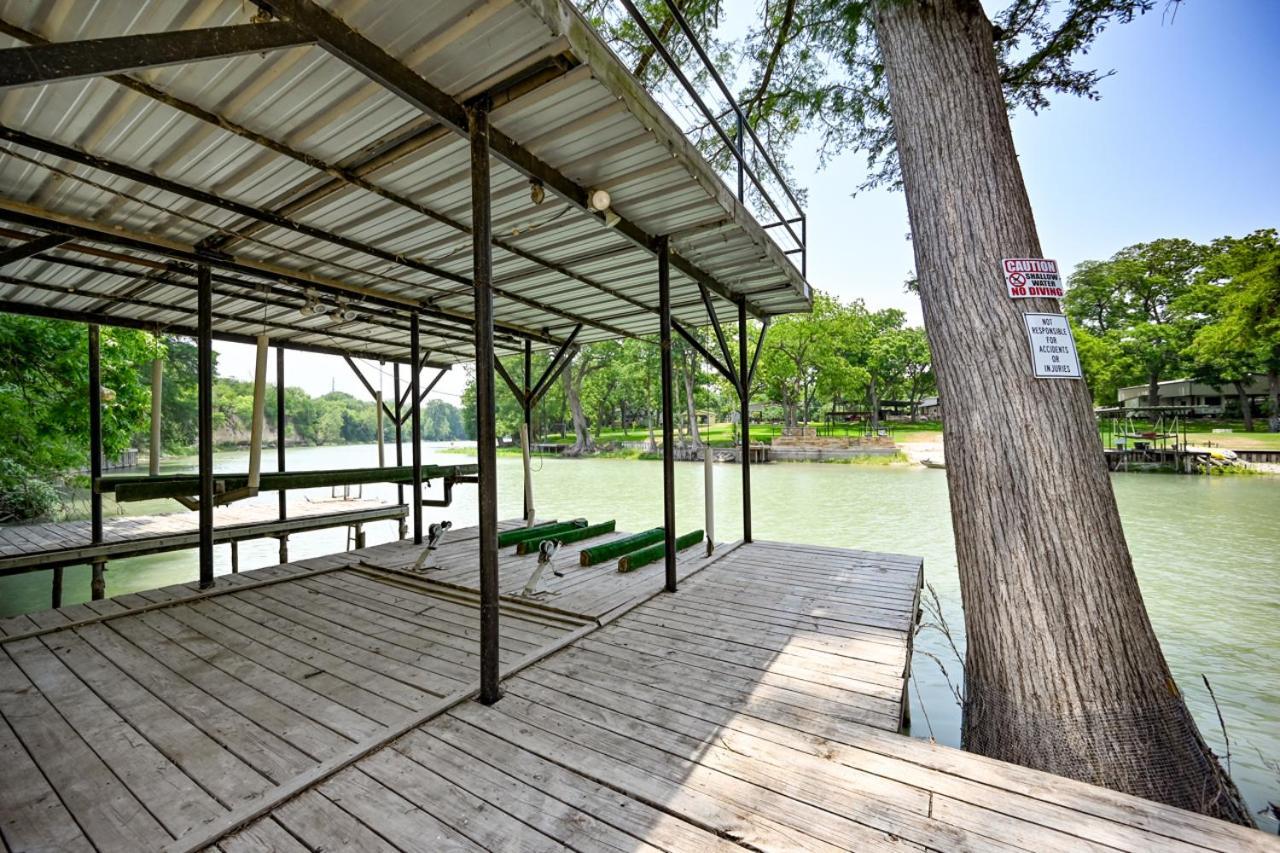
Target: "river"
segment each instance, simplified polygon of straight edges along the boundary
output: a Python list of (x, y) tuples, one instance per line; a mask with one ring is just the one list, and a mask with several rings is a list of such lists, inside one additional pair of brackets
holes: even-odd
[[(1112, 475), (1125, 528), (1148, 609), (1178, 683), (1184, 691), (1205, 737), (1220, 756), (1225, 754), (1222, 732), (1200, 674), (1207, 675), (1215, 690), (1230, 737), (1233, 775), (1255, 811), (1280, 793), (1280, 617), (1280, 477), (1191, 477), (1134, 473)], [(775, 464), (752, 468), (755, 537), (920, 555), (962, 652), (963, 626), (944, 471), (919, 468), (821, 464)], [(661, 466), (656, 462), (535, 458), (534, 490), (540, 516), (616, 518), (620, 529), (642, 530), (661, 523)], [(923, 654), (916, 654), (911, 691), (913, 734), (957, 746), (961, 714), (937, 665)], [(188, 581), (197, 575), (194, 551), (112, 562), (107, 578), (109, 595)], [(718, 540), (728, 541), (740, 536), (740, 468), (717, 464), (714, 479)], [(377, 463), (372, 445), (289, 449), (290, 470), (367, 466)], [(48, 606), (48, 572), (0, 580), (0, 616)], [(702, 525), (702, 466), (681, 463), (676, 471), (679, 530)], [(499, 513), (503, 517), (519, 516), (522, 496), (518, 457), (499, 457)], [(294, 560), (344, 549), (346, 532), (339, 529), (294, 536), (289, 550)], [(476, 490), (465, 485), (456, 489), (454, 507), (424, 510), (427, 521), (449, 518), (460, 526), (474, 523)], [(246, 570), (275, 563), (274, 540), (243, 543), (240, 563)], [(926, 630), (917, 639), (917, 649), (937, 655), (954, 677), (959, 668), (942, 635)], [(83, 600), (88, 594), (88, 568), (67, 569), (66, 603)], [(216, 453), (217, 469), (244, 471), (247, 465), (244, 452)], [(469, 459), (426, 444), (425, 462), (456, 465)], [(368, 526), (369, 545), (394, 538), (394, 522)], [(394, 486), (365, 486), (364, 496), (395, 500)], [(175, 505), (160, 502), (128, 506), (131, 513), (171, 511)], [(216, 548), (217, 573), (230, 570), (227, 547)], [(168, 461), (165, 471), (192, 470), (193, 458)], [(1275, 832), (1275, 822), (1260, 817), (1263, 827)], [(328, 497), (328, 490), (313, 490), (314, 498)], [(274, 493), (254, 500), (275, 502)]]

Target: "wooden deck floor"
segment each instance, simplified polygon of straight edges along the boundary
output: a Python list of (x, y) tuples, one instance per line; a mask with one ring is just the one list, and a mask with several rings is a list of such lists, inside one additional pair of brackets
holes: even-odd
[[(223, 578), (211, 593), (182, 586), (5, 621), (0, 671), (0, 837), (11, 850), (730, 850), (1276, 849), (1268, 836), (1114, 793), (897, 735), (921, 565), (919, 559), (771, 543), (725, 546), (712, 558), (688, 562), (679, 594), (660, 594), (657, 575), (618, 606), (606, 601), (605, 589), (631, 576), (586, 573), (552, 605), (503, 599), (504, 699), (490, 708), (468, 700), (475, 677), (475, 599), (462, 570), (475, 536), (459, 530), (439, 556), (459, 574), (446, 584), (358, 564), (397, 560), (402, 546), (381, 546)], [(598, 619), (562, 612), (574, 598), (604, 609)], [(503, 575), (524, 579), (504, 555)]]
[[(38, 568), (87, 562), (96, 558), (117, 558), (195, 547), (198, 543), (198, 513), (184, 511), (142, 516), (120, 516), (104, 519), (102, 543), (92, 544), (91, 523), (87, 520), (0, 526), (0, 575)], [(240, 504), (215, 508), (215, 542), (240, 541), (274, 535), (403, 518), (408, 513), (405, 507), (374, 500), (351, 500), (315, 501), (295, 500), (288, 504), (286, 521), (279, 520), (277, 504)]]

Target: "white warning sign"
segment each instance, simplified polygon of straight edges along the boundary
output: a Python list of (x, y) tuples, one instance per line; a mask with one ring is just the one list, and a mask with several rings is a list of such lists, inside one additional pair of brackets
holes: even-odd
[(1034, 376), (1038, 378), (1057, 378), (1076, 379), (1082, 377), (1077, 353), (1066, 316), (1059, 314), (1029, 313), (1024, 315), (1032, 354)]
[(1047, 259), (1008, 258), (1002, 260), (1002, 271), (1010, 298), (1050, 297), (1061, 298), (1065, 295), (1057, 261)]

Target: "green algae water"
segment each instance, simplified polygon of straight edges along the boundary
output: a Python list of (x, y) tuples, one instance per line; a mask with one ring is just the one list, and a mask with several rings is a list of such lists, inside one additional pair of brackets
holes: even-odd
[[(1191, 477), (1134, 473), (1112, 475), (1123, 520), (1146, 603), (1167, 658), (1206, 738), (1219, 755), (1226, 754), (1222, 734), (1201, 674), (1212, 681), (1230, 735), (1233, 776), (1255, 811), (1280, 797), (1280, 776), (1267, 763), (1280, 761), (1280, 477)], [(915, 467), (803, 464), (774, 464), (752, 468), (755, 537), (919, 555), (963, 652), (963, 624), (950, 523), (945, 472)], [(592, 523), (616, 518), (619, 530), (642, 531), (661, 523), (661, 464), (645, 461), (538, 457), (534, 461), (534, 493), (540, 518), (587, 516)], [(937, 665), (924, 654), (915, 655), (911, 689), (913, 735), (958, 746), (960, 712)], [(113, 561), (107, 575), (109, 595), (189, 581), (197, 576), (194, 551)], [(728, 541), (740, 536), (740, 468), (719, 464), (714, 468), (717, 540)], [(376, 450), (372, 445), (289, 449), (290, 470), (376, 465)], [(0, 616), (48, 607), (49, 572), (0, 579)], [(680, 464), (676, 466), (679, 530), (703, 527), (702, 465)], [(498, 459), (500, 517), (518, 516), (523, 501), (519, 458), (504, 456)], [(293, 536), (289, 551), (294, 560), (345, 549), (346, 530), (338, 529)], [(452, 508), (423, 508), (426, 522), (448, 519), (458, 526), (474, 524), (476, 490), (460, 485)], [(274, 539), (241, 544), (242, 569), (273, 565), (277, 558)], [(959, 669), (942, 636), (929, 630), (917, 637), (917, 648), (937, 655), (955, 677)], [(75, 603), (88, 597), (88, 568), (66, 569), (65, 603)], [(470, 460), (439, 445), (425, 445), (425, 463), (459, 464)], [(369, 545), (392, 540), (397, 535), (393, 521), (366, 526)], [(245, 453), (218, 453), (214, 461), (219, 470), (246, 470)], [(133, 515), (174, 510), (173, 502), (150, 502), (122, 507)], [(395, 486), (365, 486), (363, 497), (395, 500)], [(291, 493), (291, 500), (330, 498), (328, 488)], [(216, 572), (229, 572), (228, 547), (218, 546)], [(192, 458), (166, 464), (166, 472), (194, 469)], [(1275, 823), (1259, 816), (1263, 828), (1275, 833)], [(274, 506), (273, 493), (254, 499)]]

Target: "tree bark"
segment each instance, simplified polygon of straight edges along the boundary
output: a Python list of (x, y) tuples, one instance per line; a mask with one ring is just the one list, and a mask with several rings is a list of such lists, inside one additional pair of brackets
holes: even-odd
[(689, 355), (687, 351), (682, 350), (681, 369), (685, 393), (686, 406), (689, 428), (690, 441), (694, 447), (700, 446), (701, 442), (699, 426), (697, 422), (696, 402), (694, 385), (692, 376), (693, 372), (689, 362)]
[(879, 397), (877, 385), (875, 378), (871, 377), (868, 389), (868, 399), (870, 407), (870, 424), (873, 434), (878, 432), (880, 424), (879, 415)]
[(1088, 389), (1083, 381), (1034, 379), (1023, 311), (1060, 311), (1054, 299), (1010, 300), (1000, 285), (1002, 257), (1043, 257), (1011, 134), (993, 46), (993, 29), (977, 0), (884, 0), (874, 7), (873, 22), (886, 73), (926, 325), (940, 397), (946, 401), (947, 473), (967, 636), (963, 744), (969, 750), (1247, 824), (1252, 822), (1244, 802), (1199, 733), (1171, 675), (1143, 605), (1099, 442)]
[(1159, 374), (1154, 372), (1149, 374), (1148, 391), (1148, 406), (1154, 407), (1160, 405), (1159, 398)]
[(1268, 370), (1269, 390), (1269, 428), (1271, 432), (1280, 432), (1280, 370), (1274, 369)]
[(565, 397), (570, 410), (575, 436), (574, 444), (565, 452), (565, 456), (578, 456), (595, 449), (595, 444), (590, 434), (588, 422), (583, 412), (578, 387), (583, 375), (582, 371), (574, 366), (571, 362), (562, 373)]
[(1233, 385), (1236, 391), (1238, 403), (1241, 412), (1244, 428), (1246, 432), (1250, 432), (1254, 431), (1254, 420), (1251, 403), (1251, 398), (1247, 393), (1243, 382), (1239, 381), (1233, 381)]

